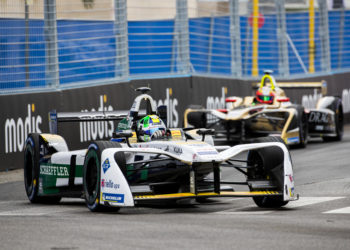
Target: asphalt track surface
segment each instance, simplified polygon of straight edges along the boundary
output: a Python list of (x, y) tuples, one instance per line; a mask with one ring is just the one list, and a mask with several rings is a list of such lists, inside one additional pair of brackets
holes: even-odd
[[(77, 199), (65, 199), (58, 205), (36, 205), (28, 203), (22, 181), (10, 181), (0, 184), (0, 249), (159, 249), (299, 249), (350, 249), (350, 126), (347, 126), (343, 142), (324, 143), (319, 140), (312, 140), (306, 149), (292, 149), (291, 153), (294, 165), (296, 192), (300, 194), (300, 200), (290, 203), (285, 207), (278, 210), (257, 208), (251, 198), (237, 198), (213, 199), (210, 203), (189, 205), (125, 208), (116, 213), (91, 213), (85, 206), (84, 201)], [(18, 170), (17, 179), (21, 179), (22, 172)]]

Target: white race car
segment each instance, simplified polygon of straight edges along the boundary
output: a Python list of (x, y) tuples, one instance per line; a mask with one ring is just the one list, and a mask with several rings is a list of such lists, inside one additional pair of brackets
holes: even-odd
[[(259, 207), (280, 207), (297, 198), (295, 194), (292, 164), (289, 151), (281, 139), (273, 137), (260, 138), (256, 143), (233, 146), (214, 146), (210, 135), (213, 131), (206, 129), (188, 130), (167, 128), (162, 137), (147, 141), (140, 141), (141, 132), (138, 127), (139, 123), (141, 102), (145, 102), (149, 114), (155, 116), (160, 113), (157, 109), (154, 100), (146, 93), (148, 88), (141, 88), (142, 94), (136, 97), (131, 109), (127, 114), (120, 112), (58, 113), (50, 113), (52, 129), (59, 121), (83, 121), (90, 120), (99, 121), (126, 118), (130, 129), (116, 132), (111, 141), (93, 141), (87, 149), (69, 151), (64, 138), (56, 134), (30, 134), (27, 139), (24, 154), (24, 178), (27, 195), (31, 203), (55, 203), (60, 201), (61, 197), (81, 197), (85, 199), (88, 208), (92, 211), (97, 211), (107, 209), (117, 210), (121, 207), (132, 207), (147, 202), (159, 202), (216, 197), (252, 197)], [(230, 181), (225, 178), (223, 168), (236, 170), (245, 176), (242, 182)], [(242, 185), (247, 187), (239, 190)], [(242, 155), (246, 157), (242, 161)]]

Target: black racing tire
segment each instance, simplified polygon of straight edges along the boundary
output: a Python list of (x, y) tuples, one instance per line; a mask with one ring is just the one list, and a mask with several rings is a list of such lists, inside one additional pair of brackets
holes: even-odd
[(33, 203), (55, 204), (62, 200), (60, 196), (38, 196), (39, 184), (40, 158), (40, 140), (41, 142), (40, 134), (33, 133), (28, 135), (25, 145), (24, 154), (24, 184), (27, 196), (30, 202)]
[(344, 130), (344, 118), (342, 102), (340, 98), (338, 96), (334, 102), (333, 102), (331, 107), (330, 107), (333, 112), (335, 112), (335, 124), (336, 136), (331, 137), (325, 136), (322, 137), (325, 142), (340, 141), (341, 141), (343, 136)]
[[(120, 207), (112, 207), (104, 206), (100, 204), (100, 197), (101, 167), (101, 155), (104, 149), (111, 148), (120, 148), (121, 146), (118, 142), (108, 141), (96, 141), (91, 143), (86, 154), (84, 162), (83, 173), (83, 188), (85, 200), (87, 207), (93, 212), (119, 211)], [(126, 176), (126, 162), (124, 153), (119, 152), (115, 155), (115, 159), (120, 167), (124, 175)]]
[(297, 110), (298, 112), (298, 119), (299, 133), (299, 137), (300, 141), (298, 146), (301, 148), (305, 148), (308, 142), (308, 129), (309, 131), (308, 122), (308, 117), (303, 106), (298, 106)]
[(294, 126), (298, 127), (299, 129), (299, 142), (296, 146), (299, 148), (304, 148), (307, 146), (308, 140), (308, 134), (309, 129), (308, 122), (308, 116), (305, 111), (305, 108), (301, 105), (293, 105), (291, 106), (293, 109), (294, 107), (297, 112), (295, 119), (296, 124)]
[[(207, 117), (205, 112), (201, 112), (200, 111), (196, 112), (190, 112), (187, 116), (187, 122), (195, 128), (206, 128), (207, 124)], [(190, 105), (186, 108), (189, 109), (204, 109), (204, 107), (200, 105)]]
[[(268, 147), (270, 148), (265, 148), (254, 150), (249, 151), (248, 156), (248, 161), (250, 166), (256, 166), (252, 169), (248, 168), (247, 174), (247, 178), (256, 179), (266, 179), (268, 174), (268, 166), (272, 166), (277, 165), (284, 160), (283, 156), (278, 148), (272, 147)], [(253, 200), (258, 207), (265, 208), (278, 208), (286, 205), (289, 202), (283, 200), (283, 194), (278, 196), (259, 196), (253, 197)], [(263, 137), (256, 139), (256, 142), (279, 142), (284, 143), (280, 137)], [(282, 191), (284, 186), (280, 184)], [(258, 191), (256, 190), (251, 190), (252, 191)], [(284, 178), (284, 176), (281, 177)]]

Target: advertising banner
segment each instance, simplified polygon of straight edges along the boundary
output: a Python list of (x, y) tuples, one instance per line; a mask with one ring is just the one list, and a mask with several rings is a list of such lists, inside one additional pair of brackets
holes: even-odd
[[(0, 171), (11, 169), (23, 168), (23, 154), (26, 138), (29, 133), (49, 133), (48, 114), (52, 109), (58, 112), (74, 112), (101, 111), (129, 110), (135, 97), (139, 94), (134, 89), (146, 86), (151, 88), (150, 94), (156, 101), (158, 106), (167, 105), (167, 122), (169, 127), (183, 127), (183, 113), (190, 104), (200, 105), (206, 108), (225, 108), (225, 98), (229, 96), (245, 96), (253, 94), (252, 82), (234, 79), (223, 79), (192, 76), (193, 77), (138, 80), (122, 83), (49, 92), (0, 96), (0, 104), (2, 108), (0, 115), (0, 155), (2, 160), (0, 164)], [(62, 123), (58, 125), (58, 133), (64, 137), (70, 150), (87, 147), (92, 140), (109, 140), (116, 128), (118, 122), (106, 121), (86, 121), (88, 122)], [(350, 122), (350, 83), (346, 80), (350, 74), (340, 74), (330, 76), (305, 79), (298, 79), (298, 81), (316, 81), (327, 80), (328, 95), (342, 96), (346, 122)], [(315, 105), (321, 95), (317, 89), (305, 88), (287, 88), (286, 93), (293, 102), (308, 105)]]

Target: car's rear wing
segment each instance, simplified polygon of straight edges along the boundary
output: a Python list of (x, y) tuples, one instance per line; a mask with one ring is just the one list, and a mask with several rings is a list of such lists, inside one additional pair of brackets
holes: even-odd
[[(113, 121), (113, 120), (117, 121), (127, 117), (129, 111), (125, 110), (119, 111), (102, 111), (80, 112), (58, 112), (55, 110), (53, 110), (49, 112), (49, 125), (50, 133), (53, 134), (57, 134), (57, 131), (58, 123), (65, 122), (75, 122), (96, 121)], [(146, 113), (145, 110), (144, 113)]]
[[(324, 80), (323, 80), (319, 82), (277, 82), (277, 86), (283, 88), (281, 89), (294, 88), (304, 88), (319, 89), (323, 96), (325, 96), (327, 93), (327, 82)], [(253, 83), (253, 88), (259, 88), (259, 87), (261, 83)], [(269, 85), (268, 83), (267, 85)]]

